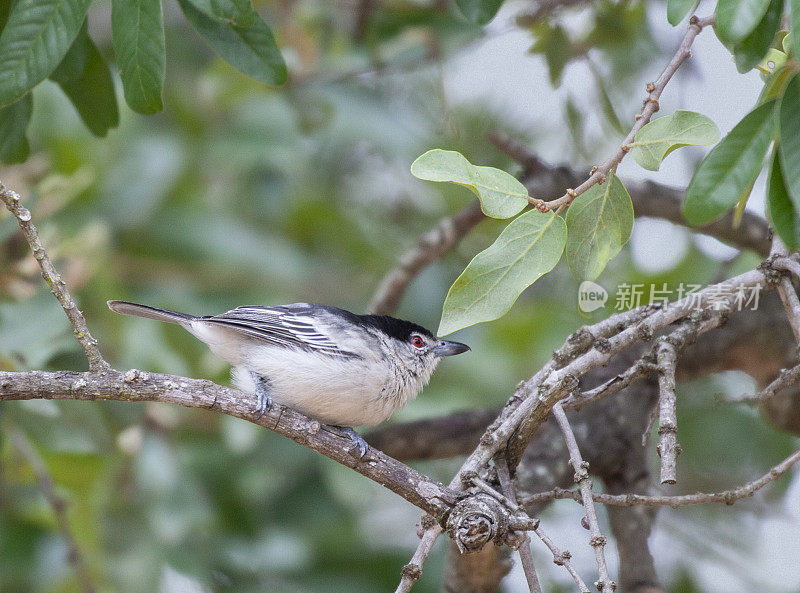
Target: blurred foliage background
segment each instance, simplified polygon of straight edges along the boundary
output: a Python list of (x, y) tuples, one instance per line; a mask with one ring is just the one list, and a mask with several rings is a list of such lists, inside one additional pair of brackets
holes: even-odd
[[(34, 91), (30, 160), (2, 171), (3, 182), (21, 193), (104, 352), (112, 364), (228, 382), (228, 368), (180, 328), (112, 315), (104, 301), (126, 299), (206, 315), (239, 305), (315, 301), (363, 312), (381, 278), (420, 234), (473, 198), (465, 189), (418, 182), (407, 170), (414, 158), (433, 147), (459, 150), (473, 162), (519, 172), (519, 167), (485, 141), (493, 128), (511, 133), (547, 159), (587, 168), (607, 154), (638, 109), (646, 76), (665, 65), (684, 29), (667, 26), (663, 3), (638, 1), (579, 3), (568, 11), (539, 9), (552, 3), (510, 2), (486, 28), (469, 23), (449, 1), (255, 1), (254, 5), (273, 30), (289, 66), (290, 81), (279, 89), (256, 83), (214, 56), (171, 3), (165, 4), (167, 63), (164, 113), (144, 118), (120, 103), (121, 124), (105, 138), (92, 137), (54, 83), (45, 82)], [(236, 419), (202, 411), (150, 404), (32, 401), (4, 403), (0, 413), (0, 591), (62, 593), (80, 590), (64, 540), (29, 462), (7, 437), (11, 429), (23, 432), (47, 465), (97, 590), (128, 593), (226, 591), (386, 591), (394, 588), (415, 544), (419, 511), (371, 482), (283, 438)], [(772, 503), (660, 512), (653, 549), (661, 576), (672, 592), (800, 589), (800, 568), (784, 559), (798, 554), (798, 482), (771, 489)], [(523, 295), (507, 317), (457, 334), (473, 351), (442, 364), (428, 389), (393, 420), (429, 417), (459, 409), (500, 405), (576, 327), (609, 314), (606, 308), (584, 318), (577, 309), (577, 287), (563, 264)], [(682, 492), (728, 488), (762, 473), (791, 449), (790, 439), (767, 426), (751, 410), (714, 405), (713, 393), (751, 394), (755, 385), (743, 374), (729, 373), (684, 387), (680, 404)], [(57, 303), (43, 285), (13, 218), (0, 212), (0, 369), (85, 369), (85, 362)], [(637, 220), (634, 239), (600, 279), (607, 288), (623, 282), (707, 282), (720, 272), (754, 265), (757, 256), (734, 253), (671, 225)], [(436, 328), (447, 288), (473, 255), (492, 241), (504, 223), (487, 221), (413, 283), (397, 315)], [(707, 102), (717, 101), (719, 76), (749, 102), (724, 108), (742, 115), (757, 97), (725, 53), (710, 73), (693, 64), (667, 91), (672, 107), (693, 106), (692, 83), (705, 85)], [(550, 532), (570, 547), (581, 570), (593, 571), (574, 503), (562, 502), (546, 512)], [(103, 53), (110, 53), (109, 2), (97, 0), (90, 11), (89, 31)], [(415, 590), (436, 591), (442, 580), (443, 546), (438, 546)], [(685, 182), (702, 151), (690, 150), (663, 174)], [(542, 549), (535, 549), (545, 582), (571, 590)], [(448, 481), (457, 461), (416, 463), (421, 470)], [(524, 590), (516, 571), (505, 581), (508, 591)], [(724, 131), (737, 117), (710, 113)], [(503, 71), (515, 85), (497, 88)]]

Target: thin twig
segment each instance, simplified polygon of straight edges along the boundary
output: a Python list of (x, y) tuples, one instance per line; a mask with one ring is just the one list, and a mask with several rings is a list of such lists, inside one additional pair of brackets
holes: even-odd
[(666, 338), (658, 342), (656, 349), (659, 389), (659, 432), (660, 439), (658, 450), (661, 460), (660, 480), (662, 484), (676, 484), (676, 477), (677, 455), (682, 451), (677, 441), (676, 386), (675, 376), (677, 363), (677, 354), (675, 346)]
[(563, 406), (565, 410), (578, 410), (586, 405), (618, 392), (640, 380), (653, 374), (656, 368), (652, 361), (645, 357), (640, 357), (631, 367), (600, 385), (594, 388), (569, 397), (563, 401)]
[[(796, 344), (800, 345), (800, 301), (791, 280), (785, 276), (781, 276), (778, 282), (778, 290), (780, 298), (786, 312), (790, 326), (794, 335)], [(788, 256), (789, 252), (788, 248), (776, 233), (773, 237), (769, 261), (770, 267), (788, 272), (800, 280), (800, 264)]]
[(53, 511), (57, 527), (66, 542), (68, 550), (68, 561), (73, 566), (83, 593), (95, 593), (96, 589), (90, 577), (83, 554), (72, 531), (67, 515), (66, 502), (61, 496), (56, 493), (53, 479), (44, 462), (26, 436), (18, 429), (12, 426), (8, 430), (13, 446), (27, 462), (34, 471), (41, 490)]
[[(600, 493), (592, 493), (592, 497), (595, 502), (602, 504), (618, 506), (669, 506), (674, 508), (685, 506), (715, 503), (733, 504), (737, 501), (752, 496), (760, 489), (779, 478), (800, 460), (800, 449), (773, 467), (765, 474), (759, 478), (734, 489), (713, 493), (698, 493), (682, 495), (660, 496), (652, 496), (636, 494), (613, 495)], [(522, 504), (526, 506), (533, 504), (538, 504), (558, 499), (570, 499), (582, 502), (581, 491), (557, 488), (553, 490), (534, 494), (523, 497)]]
[(425, 528), (418, 546), (409, 563), (404, 566), (401, 571), (401, 580), (394, 593), (408, 593), (422, 574), (422, 568), (425, 561), (429, 555), (436, 540), (442, 532), (442, 528), (437, 522)]
[(700, 19), (693, 15), (690, 20), (687, 32), (673, 57), (659, 78), (654, 82), (647, 85), (648, 94), (640, 114), (636, 116), (635, 123), (615, 153), (602, 164), (596, 167), (587, 179), (576, 188), (567, 190), (565, 194), (559, 198), (548, 202), (535, 198), (529, 198), (529, 202), (541, 211), (555, 210), (563, 205), (568, 205), (573, 199), (593, 186), (604, 182), (608, 173), (618, 165), (629, 151), (637, 133), (651, 118), (659, 109), (659, 99), (667, 84), (684, 61), (691, 56), (690, 49), (694, 40), (704, 27), (714, 23), (714, 16)]
[(89, 363), (90, 372), (101, 373), (110, 369), (110, 365), (105, 361), (97, 346), (97, 342), (92, 336), (87, 326), (85, 319), (72, 298), (61, 276), (54, 266), (42, 244), (35, 226), (31, 221), (31, 214), (29, 210), (20, 204), (20, 195), (9, 189), (0, 180), (0, 197), (8, 209), (17, 219), (19, 226), (29, 245), (41, 269), (42, 275), (54, 295), (61, 305), (73, 329), (73, 333), (84, 350)]
[(590, 544), (593, 548), (598, 569), (599, 577), (597, 587), (599, 591), (613, 592), (616, 588), (616, 583), (610, 579), (605, 558), (604, 549), (607, 539), (600, 531), (599, 524), (593, 502), (591, 488), (591, 482), (588, 471), (589, 464), (583, 460), (575, 437), (561, 404), (557, 403), (553, 408), (553, 414), (563, 434), (570, 456), (570, 462), (575, 472), (575, 481), (579, 486), (591, 535)]
[[(523, 539), (518, 548), (518, 552), (525, 576), (531, 593), (542, 593), (530, 546), (530, 537), (524, 532)], [(496, 464), (497, 472), (501, 487), (505, 496), (516, 506), (517, 502), (516, 496), (506, 461), (504, 457), (500, 456), (496, 459)]]
[(781, 370), (777, 377), (757, 395), (749, 397), (743, 397), (735, 399), (721, 399), (722, 402), (727, 403), (761, 404), (773, 398), (778, 392), (799, 382), (800, 382), (800, 364), (788, 369)]
[(546, 545), (553, 555), (553, 561), (556, 565), (563, 566), (568, 572), (576, 584), (581, 593), (590, 593), (590, 590), (572, 565), (571, 562), (571, 553), (567, 550), (561, 551), (547, 534), (537, 525), (533, 530), (542, 542)]

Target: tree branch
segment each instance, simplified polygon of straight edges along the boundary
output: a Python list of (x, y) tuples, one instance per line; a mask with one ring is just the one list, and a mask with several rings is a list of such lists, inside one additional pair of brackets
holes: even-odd
[[(423, 529), (420, 542), (417, 549), (411, 559), (409, 563), (404, 566), (401, 571), (401, 580), (394, 593), (408, 593), (422, 574), (422, 566), (430, 553), (435, 542), (438, 537), (443, 531), (442, 527), (437, 523), (424, 527), (425, 521), (423, 517)], [(430, 516), (430, 522), (435, 521)]]
[[(779, 478), (800, 460), (800, 449), (790, 455), (759, 478), (734, 489), (712, 493), (703, 493), (699, 492), (693, 494), (664, 496), (656, 495), (625, 494), (617, 495), (598, 493), (592, 493), (592, 497), (595, 502), (602, 504), (624, 507), (641, 506), (666, 506), (675, 507), (717, 503), (731, 505), (744, 498), (751, 497), (759, 490)], [(538, 493), (523, 497), (521, 501), (523, 505), (536, 504), (558, 499), (571, 499), (581, 503), (582, 498), (581, 491), (556, 488), (550, 491)]]
[(125, 373), (110, 370), (101, 374), (58, 371), (0, 372), (0, 401), (36, 399), (70, 399), (92, 401), (110, 400), (136, 402), (145, 401), (157, 401), (216, 411), (247, 420), (283, 435), (348, 467), (391, 490), (439, 520), (444, 518), (454, 503), (457, 496), (441, 484), (377, 450), (370, 449), (364, 458), (359, 459), (349, 453), (350, 440), (336, 429), (309, 418), (289, 408), (275, 404), (258, 420), (253, 412), (254, 404), (250, 397), (237, 390), (220, 386), (210, 381), (132, 370)]
[[(530, 539), (527, 533), (523, 533), (517, 550), (529, 588), (530, 593), (542, 593), (542, 592), (530, 547)], [(517, 505), (517, 500), (513, 485), (511, 481), (510, 474), (505, 460), (502, 457), (497, 459), (497, 463), (496, 467), (499, 481), (504, 495), (510, 500), (512, 504)]]
[(85, 319), (72, 298), (61, 276), (53, 265), (40, 240), (37, 229), (31, 221), (31, 214), (29, 210), (20, 204), (20, 196), (15, 192), (9, 189), (0, 180), (0, 197), (10, 212), (16, 217), (21, 230), (27, 241), (41, 269), (42, 275), (50, 288), (52, 293), (61, 305), (73, 329), (73, 333), (84, 350), (89, 363), (89, 370), (99, 373), (109, 370), (110, 366), (104, 359), (97, 346), (97, 342), (92, 336), (86, 324)]
[(421, 236), (414, 247), (402, 255), (396, 268), (384, 277), (369, 306), (369, 312), (376, 314), (391, 314), (396, 310), (408, 286), (423, 269), (454, 248), (467, 233), (485, 218), (476, 199), (455, 215), (443, 218), (434, 228)]
[(667, 84), (684, 61), (691, 56), (690, 49), (696, 37), (704, 27), (713, 24), (714, 17), (699, 18), (693, 15), (690, 19), (688, 29), (677, 51), (659, 78), (654, 82), (647, 85), (648, 95), (644, 101), (644, 105), (632, 128), (615, 153), (602, 164), (594, 168), (588, 178), (575, 189), (568, 189), (564, 195), (557, 199), (547, 202), (537, 198), (529, 198), (529, 202), (541, 211), (546, 212), (569, 204), (573, 199), (593, 186), (604, 182), (607, 174), (619, 164), (628, 152), (637, 132), (650, 121), (651, 117), (659, 110), (659, 99)]
[(677, 354), (675, 346), (667, 340), (659, 340), (656, 351), (658, 370), (659, 392), (659, 430), (660, 442), (657, 449), (661, 460), (661, 475), (660, 480), (662, 484), (675, 484), (677, 455), (682, 451), (677, 441), (676, 385), (675, 377), (677, 362)]
[(594, 552), (599, 574), (599, 579), (596, 585), (599, 591), (609, 591), (613, 592), (616, 588), (616, 583), (610, 579), (606, 563), (604, 549), (607, 538), (601, 534), (593, 502), (591, 488), (591, 481), (588, 470), (589, 464), (583, 460), (574, 434), (561, 404), (557, 403), (553, 408), (553, 414), (562, 432), (570, 454), (570, 462), (575, 473), (574, 480), (579, 486), (581, 497), (586, 513), (586, 517), (591, 535), (590, 542)]

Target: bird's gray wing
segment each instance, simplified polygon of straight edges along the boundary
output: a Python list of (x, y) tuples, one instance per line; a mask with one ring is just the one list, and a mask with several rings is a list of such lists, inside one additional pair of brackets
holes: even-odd
[(229, 328), (241, 333), (277, 346), (300, 349), (336, 357), (357, 357), (355, 353), (342, 349), (323, 329), (319, 313), (324, 314), (324, 307), (303, 303), (298, 303), (276, 307), (242, 306), (217, 316), (203, 317), (203, 321)]

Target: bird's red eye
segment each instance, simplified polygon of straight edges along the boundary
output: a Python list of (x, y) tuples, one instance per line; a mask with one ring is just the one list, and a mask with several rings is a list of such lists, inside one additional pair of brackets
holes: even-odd
[(420, 348), (424, 345), (424, 343), (421, 337), (417, 335), (413, 335), (411, 342), (415, 347)]

